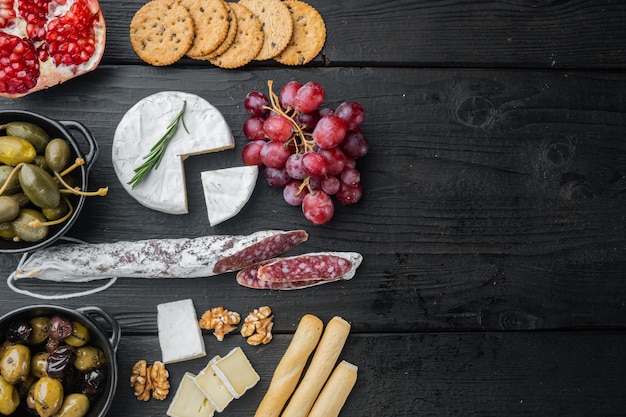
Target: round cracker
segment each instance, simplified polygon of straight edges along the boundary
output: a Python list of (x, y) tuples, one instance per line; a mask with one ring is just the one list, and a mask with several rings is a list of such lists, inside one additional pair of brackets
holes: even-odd
[(222, 54), (209, 60), (212, 64), (222, 68), (237, 68), (245, 65), (253, 60), (258, 54), (262, 47), (264, 38), (264, 34), (262, 30), (262, 23), (254, 13), (246, 7), (238, 3), (229, 3), (237, 19), (238, 29), (234, 40), (231, 46)]
[(236, 15), (230, 6), (228, 2), (225, 2), (226, 8), (227, 6), (229, 25), (229, 29), (225, 39), (219, 47), (211, 53), (207, 55), (205, 59), (210, 59), (222, 54), (231, 46), (234, 41), (235, 37), (237, 33), (238, 24)]
[(229, 29), (228, 12), (223, 0), (180, 0), (181, 4), (188, 9), (194, 23), (194, 40), (186, 55), (193, 58), (200, 57), (207, 55), (216, 49), (225, 39)]
[(170, 65), (183, 57), (191, 45), (194, 34), (194, 26), (189, 11), (177, 2), (173, 0), (152, 0), (140, 8), (133, 17), (130, 24), (130, 34), (131, 44), (136, 54), (144, 61), (151, 65), (160, 66)]
[(317, 10), (305, 2), (298, 0), (284, 0), (284, 3), (290, 11), (293, 20), (294, 26), (292, 37), (288, 45), (281, 53), (274, 57), (274, 60), (285, 65), (303, 65), (313, 60), (323, 48), (326, 37), (326, 28), (323, 18)]
[(288, 7), (280, 0), (239, 0), (239, 3), (249, 8), (259, 19), (262, 23), (262, 29), (265, 36), (263, 45), (259, 53), (255, 59), (260, 61), (270, 59), (277, 55), (286, 47), (290, 40), (293, 32), (293, 22)]

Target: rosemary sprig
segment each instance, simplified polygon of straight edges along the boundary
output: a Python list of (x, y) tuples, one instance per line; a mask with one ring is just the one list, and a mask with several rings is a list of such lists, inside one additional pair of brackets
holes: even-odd
[(145, 178), (152, 169), (156, 170), (159, 166), (170, 140), (174, 135), (178, 128), (179, 121), (181, 122), (187, 134), (190, 134), (185, 124), (183, 115), (185, 110), (186, 102), (184, 100), (182, 108), (167, 127), (166, 133), (157, 141), (148, 154), (143, 157), (145, 161), (139, 166), (134, 169), (135, 174), (128, 183), (131, 187), (133, 189)]

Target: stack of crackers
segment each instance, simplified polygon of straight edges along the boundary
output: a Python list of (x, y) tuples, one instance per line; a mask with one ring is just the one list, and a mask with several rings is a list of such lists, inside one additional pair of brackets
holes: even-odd
[(272, 59), (285, 65), (303, 65), (314, 59), (322, 49), (326, 38), (326, 29), (323, 19), (317, 10), (301, 0), (240, 0), (233, 2), (222, 0), (151, 0), (137, 11), (130, 24), (130, 38), (133, 49), (141, 59), (151, 65), (160, 66), (170, 65), (184, 57), (207, 61), (220, 68), (237, 68), (252, 62)]

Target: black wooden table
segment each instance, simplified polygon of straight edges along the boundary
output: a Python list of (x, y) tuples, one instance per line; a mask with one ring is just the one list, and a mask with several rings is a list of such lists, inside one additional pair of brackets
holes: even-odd
[[(287, 67), (271, 62), (257, 62), (237, 70), (224, 70), (187, 58), (170, 67), (148, 67), (131, 51), (128, 24), (143, 1), (102, 1), (108, 32), (105, 57), (96, 71), (62, 85), (18, 100), (0, 100), (1, 109), (28, 109), (60, 120), (76, 120), (90, 128), (101, 150), (90, 176), (90, 188), (110, 186), (108, 197), (89, 200), (69, 235), (94, 243), (149, 238), (192, 237), (209, 234), (245, 234), (264, 229), (306, 229), (311, 236), (302, 251), (359, 251), (365, 258), (354, 279), (293, 292), (257, 291), (238, 286), (232, 274), (200, 279), (147, 280), (120, 278), (112, 288), (93, 296), (59, 302), (71, 306), (97, 305), (110, 311), (121, 324), (123, 333), (119, 349), (120, 381), (110, 416), (164, 415), (169, 401), (138, 402), (127, 384), (133, 362), (160, 359), (156, 322), (156, 304), (192, 297), (198, 311), (219, 305), (243, 313), (265, 304), (275, 309), (274, 341), (263, 347), (248, 347), (239, 336), (228, 337), (221, 344), (208, 332), (204, 335), (210, 357), (241, 345), (260, 375), (261, 383), (225, 411), (224, 416), (252, 416), (301, 316), (311, 312), (326, 321), (337, 314), (352, 323), (352, 331), (341, 357), (359, 366), (359, 379), (342, 412), (342, 416), (617, 416), (626, 414), (626, 244), (626, 139), (626, 4), (618, 1), (510, 1), (490, 2), (440, 1), (312, 1), (327, 22), (328, 38), (321, 55), (305, 67)], [(251, 200), (237, 217), (214, 227), (208, 226), (199, 172), (240, 164), (239, 151), (246, 141), (240, 130), (246, 115), (242, 102), (246, 92), (265, 89), (268, 78), (281, 85), (290, 80), (320, 82), (326, 89), (329, 106), (348, 99), (359, 101), (367, 111), (364, 127), (371, 153), (359, 162), (364, 188), (363, 200), (354, 206), (338, 207), (330, 224), (312, 227), (298, 209), (284, 204), (279, 190), (268, 188), (261, 178)], [(162, 90), (178, 90), (198, 94), (220, 109), (236, 135), (236, 151), (190, 157), (185, 163), (190, 213), (179, 217), (148, 210), (129, 197), (116, 178), (110, 158), (114, 130), (125, 112), (138, 100)], [(0, 313), (42, 301), (14, 293), (2, 283)], [(206, 361), (201, 359), (168, 366), (174, 390), (185, 371), (198, 371)], [(2, 277), (10, 274), (19, 256), (0, 256)], [(47, 290), (42, 283), (31, 288)]]

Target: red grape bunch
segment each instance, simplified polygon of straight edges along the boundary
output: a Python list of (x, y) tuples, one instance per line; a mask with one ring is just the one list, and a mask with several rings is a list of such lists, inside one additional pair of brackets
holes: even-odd
[(268, 80), (269, 97), (258, 91), (247, 93), (243, 104), (250, 117), (243, 123), (243, 133), (250, 140), (241, 151), (244, 164), (264, 167), (264, 178), (271, 187), (283, 187), (283, 197), (288, 204), (301, 207), (305, 217), (314, 224), (324, 224), (331, 220), (335, 211), (332, 196), (343, 205), (356, 203), (362, 196), (360, 172), (355, 168), (355, 161), (368, 153), (369, 145), (360, 127), (364, 119), (364, 109), (358, 102), (345, 101), (334, 109), (322, 106), (325, 99), (325, 91), (319, 83), (309, 81), (304, 85), (297, 81), (291, 81), (285, 84), (277, 96), (272, 89), (273, 81)]

